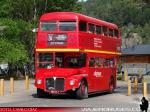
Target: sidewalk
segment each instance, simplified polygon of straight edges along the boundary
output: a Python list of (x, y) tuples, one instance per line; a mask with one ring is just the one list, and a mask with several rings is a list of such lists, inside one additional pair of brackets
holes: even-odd
[[(134, 88), (134, 83), (131, 83), (131, 88), (132, 86), (131, 93), (132, 91), (131, 96), (128, 97), (132, 97), (137, 101), (141, 101), (141, 100), (143, 96), (143, 92), (142, 83), (138, 83), (138, 91), (139, 92), (135, 93)], [(127, 81), (117, 81), (117, 86), (118, 84), (117, 89), (119, 89), (119, 92), (124, 93), (122, 94), (127, 95), (128, 88), (127, 87)], [(147, 98), (150, 102), (150, 82), (147, 82)]]
[(26, 90), (25, 88), (25, 84), (24, 80), (18, 80), (16, 81), (15, 79), (14, 84), (14, 92), (12, 96), (10, 94), (9, 86), (10, 82), (8, 80), (4, 82), (4, 96), (0, 96), (0, 103), (4, 103), (11, 102), (19, 101), (19, 100), (24, 98), (28, 96), (31, 97), (33, 96), (31, 95), (36, 93), (36, 89), (34, 85), (34, 80), (32, 80), (34, 79), (30, 80), (30, 85), (29, 90)]

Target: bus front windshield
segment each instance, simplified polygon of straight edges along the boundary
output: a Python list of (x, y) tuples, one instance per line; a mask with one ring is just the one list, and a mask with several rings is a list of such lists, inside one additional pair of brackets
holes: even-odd
[(53, 53), (39, 53), (38, 56), (38, 67), (41, 68), (52, 68), (54, 66), (53, 57)]

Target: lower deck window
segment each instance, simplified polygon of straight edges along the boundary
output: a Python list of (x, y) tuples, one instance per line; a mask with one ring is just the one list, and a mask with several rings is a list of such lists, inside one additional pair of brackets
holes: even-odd
[(101, 58), (97, 57), (99, 58), (96, 58), (96, 65), (97, 67), (101, 67)]
[(41, 68), (51, 68), (53, 65), (53, 54), (51, 53), (39, 53), (38, 58), (38, 67)]
[(94, 67), (95, 65), (95, 59), (94, 58), (90, 58), (89, 63), (89, 67)]
[(61, 55), (57, 55), (56, 53), (55, 63), (56, 67), (63, 68), (76, 68), (85, 67), (86, 65), (86, 58), (82, 58), (79, 56), (68, 56), (66, 55), (65, 57), (65, 54)]

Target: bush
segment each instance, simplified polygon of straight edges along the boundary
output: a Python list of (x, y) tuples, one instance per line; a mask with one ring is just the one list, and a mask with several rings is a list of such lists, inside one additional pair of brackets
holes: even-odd
[(118, 74), (117, 76), (117, 80), (122, 80), (122, 74)]

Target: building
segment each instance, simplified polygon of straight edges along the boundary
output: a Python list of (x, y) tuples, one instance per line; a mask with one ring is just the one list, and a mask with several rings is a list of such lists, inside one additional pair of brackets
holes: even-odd
[(127, 68), (128, 73), (131, 74), (139, 74), (137, 73), (142, 72), (142, 74), (150, 74), (150, 45), (137, 45), (135, 46), (134, 46), (130, 48), (126, 48), (122, 49), (122, 53), (121, 60), (123, 63), (122, 67), (122, 71), (124, 71), (124, 68)]

